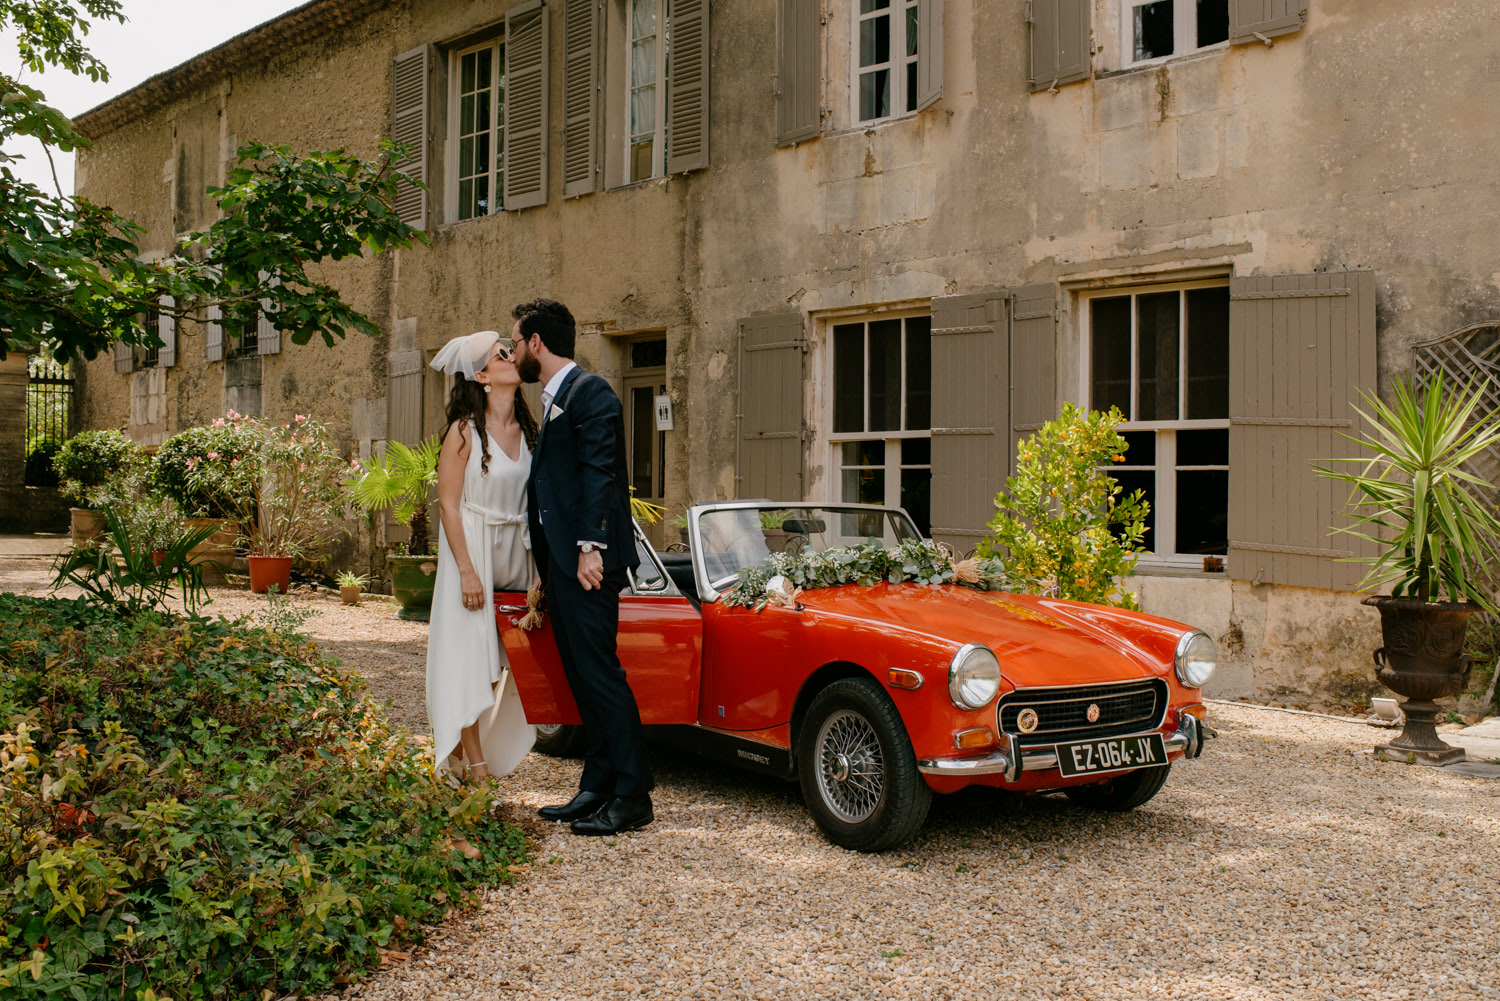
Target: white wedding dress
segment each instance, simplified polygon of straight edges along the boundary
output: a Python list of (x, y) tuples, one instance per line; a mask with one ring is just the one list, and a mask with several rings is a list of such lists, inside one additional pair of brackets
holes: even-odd
[[(463, 605), (460, 577), (446, 531), (440, 527), (438, 565), (430, 617), (426, 685), (427, 707), (437, 769), (452, 769), (463, 756), (459, 731), (477, 721), (484, 759), (492, 776), (511, 772), (534, 744), (536, 727), (527, 723), (513, 678), (502, 670), (508, 662), (499, 641), (493, 601), (486, 601), (480, 609), (470, 610)], [(484, 474), (480, 444), (470, 423), (470, 452), (465, 472), (460, 512), (465, 540), (474, 568), (487, 589), (525, 592), (534, 578), (526, 511), (526, 487), (531, 457), (523, 439), (519, 461), (509, 458), (493, 436), (489, 436), (489, 471)], [(505, 673), (506, 685), (497, 695), (493, 687)]]

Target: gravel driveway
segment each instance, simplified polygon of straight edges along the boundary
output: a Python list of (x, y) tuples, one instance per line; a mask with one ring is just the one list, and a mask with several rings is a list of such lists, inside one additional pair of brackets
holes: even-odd
[[(1222, 734), (1200, 760), (1178, 765), (1162, 794), (1130, 815), (1102, 815), (1073, 807), (1063, 797), (1020, 799), (975, 791), (935, 801), (929, 822), (911, 847), (883, 856), (866, 856), (832, 847), (816, 832), (794, 786), (658, 749), (655, 825), (619, 839), (590, 840), (523, 820), (537, 836), (537, 864), (513, 886), (487, 892), (481, 908), (432, 934), (428, 944), (342, 995), (353, 999), (664, 998), (1387, 998), (1500, 998), (1500, 911), (1494, 886), (1500, 866), (1500, 783), (1371, 759), (1364, 753), (1380, 733), (1369, 727), (1249, 707), (1215, 705), (1210, 719)], [(305, 627), (367, 678), (402, 720), (421, 730), (425, 626), (400, 622), (386, 603), (347, 609), (323, 597), (299, 600), (323, 612)], [(572, 795), (578, 765), (533, 754), (501, 786), (514, 818)], [(246, 593), (221, 592), (213, 611), (231, 614), (264, 604)], [(0, 565), (0, 586), (20, 591), (18, 576)]]

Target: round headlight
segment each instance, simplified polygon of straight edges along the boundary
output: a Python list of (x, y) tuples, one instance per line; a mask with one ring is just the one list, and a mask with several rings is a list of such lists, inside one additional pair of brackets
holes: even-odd
[(1205, 633), (1195, 630), (1181, 637), (1176, 649), (1175, 662), (1177, 676), (1183, 685), (1190, 688), (1200, 688), (1212, 675), (1217, 665), (1217, 651), (1215, 642)]
[(971, 643), (962, 647), (952, 660), (949, 673), (949, 685), (950, 697), (959, 708), (978, 709), (989, 703), (997, 695), (1000, 679), (1000, 668), (997, 658), (989, 648), (981, 644)]

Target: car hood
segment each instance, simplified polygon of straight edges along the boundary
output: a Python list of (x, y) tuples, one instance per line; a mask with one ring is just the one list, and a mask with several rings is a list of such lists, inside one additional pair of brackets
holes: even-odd
[(854, 585), (805, 591), (799, 599), (813, 614), (856, 621), (895, 639), (900, 636), (950, 642), (955, 650), (964, 643), (982, 642), (996, 653), (1004, 678), (1014, 687), (1091, 684), (1165, 675), (1172, 670), (1176, 643), (1190, 627), (1142, 613), (1083, 603), (998, 592), (983, 592), (964, 587), (879, 584), (872, 587)]

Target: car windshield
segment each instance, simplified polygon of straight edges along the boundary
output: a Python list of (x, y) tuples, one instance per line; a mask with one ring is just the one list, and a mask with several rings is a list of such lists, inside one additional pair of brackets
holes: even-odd
[(900, 510), (827, 507), (781, 507), (767, 506), (703, 511), (698, 520), (700, 546), (708, 579), (715, 588), (745, 568), (761, 563), (773, 552), (800, 552), (809, 545), (814, 551), (873, 542), (889, 548), (921, 536), (909, 518)]

